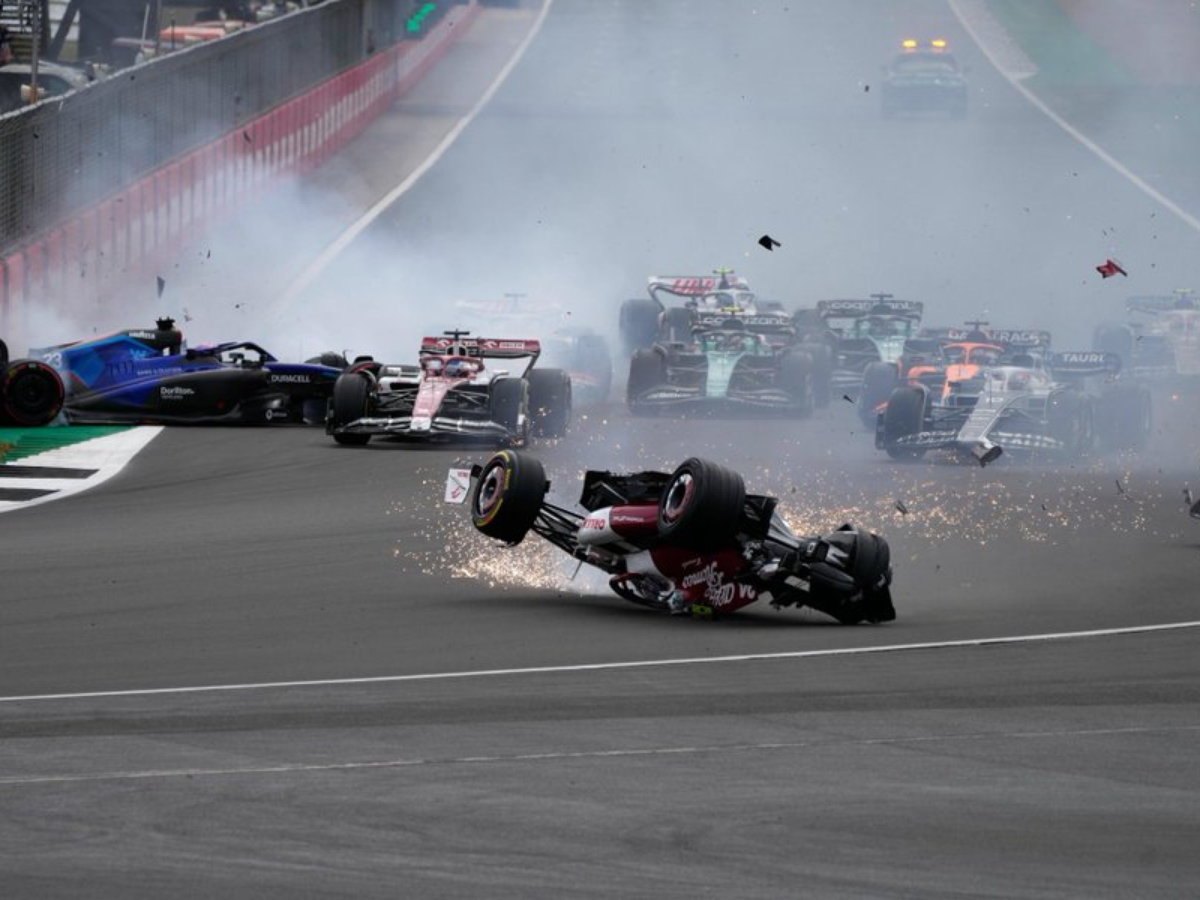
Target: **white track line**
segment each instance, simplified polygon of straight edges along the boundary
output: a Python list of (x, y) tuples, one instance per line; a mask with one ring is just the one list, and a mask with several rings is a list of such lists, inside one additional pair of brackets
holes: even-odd
[(336, 687), (478, 678), (637, 669), (657, 667), (808, 659), (914, 651), (965, 648), (1117, 636), (1200, 628), (1200, 620), (1145, 626), (935, 642), (709, 657), (701, 657), (451, 672), (319, 680), (256, 683), (14, 696), (0, 697), (0, 703), (130, 697), (320, 687)]
[(55, 492), (41, 497), (23, 501), (0, 501), (0, 514), (11, 512), (73, 496), (98, 486), (116, 475), (162, 431), (162, 426), (138, 426), (128, 430), (89, 439), (50, 450), (14, 461), (13, 465), (26, 466), (95, 469), (96, 473), (85, 479), (15, 479), (4, 481), (8, 488), (53, 488)]
[(466, 116), (460, 119), (429, 156), (406, 178), (375, 204), (334, 241), (285, 289), (276, 302), (277, 309), (285, 308), (297, 299), (350, 243), (394, 203), (411, 189), (416, 183), (449, 149), (492, 98), (519, 62), (539, 32), (555, 0), (546, 0), (532, 28), (514, 54)]
[(101, 772), (82, 774), (55, 774), (0, 777), (0, 787), (26, 785), (205, 777), (225, 777), (247, 775), (281, 775), (320, 772), (391, 769), (438, 766), (530, 763), (730, 753), (764, 752), (816, 748), (890, 746), (984, 740), (1023, 740), (1053, 738), (1080, 738), (1191, 732), (1200, 730), (1198, 725), (1052, 730), (1007, 732), (1003, 731), (855, 739), (837, 739), (641, 748), (628, 748), (459, 757), (398, 759), (340, 763), (304, 764), (300, 763), (220, 768), (152, 769)]
[(958, 0), (947, 0), (957, 19), (996, 70), (1033, 105), (1071, 137), (1088, 149), (1112, 169), (1195, 231), (1200, 232), (1200, 221), (1150, 185), (1093, 141), (1071, 125), (1051, 109), (1007, 70), (1002, 65), (968, 19), (962, 12)]

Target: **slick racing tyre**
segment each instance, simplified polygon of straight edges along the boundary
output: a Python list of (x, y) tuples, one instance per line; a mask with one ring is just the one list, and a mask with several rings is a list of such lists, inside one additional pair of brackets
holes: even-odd
[(833, 352), (827, 341), (819, 337), (814, 336), (803, 339), (801, 346), (812, 358), (812, 389), (814, 405), (818, 408), (828, 408), (831, 398), (831, 384), (833, 368)]
[(509, 449), (500, 451), (491, 457), (483, 467), (471, 496), (471, 510), (473, 525), (483, 534), (511, 545), (520, 543), (532, 527), (541, 509), (548, 486), (541, 461), (530, 455)]
[(627, 405), (635, 414), (640, 411), (639, 400), (645, 393), (666, 383), (667, 379), (666, 361), (664, 355), (656, 349), (639, 349), (634, 352), (631, 360), (627, 388)]
[(796, 413), (800, 416), (811, 415), (814, 404), (814, 362), (808, 348), (792, 347), (783, 353), (779, 362), (779, 385), (792, 399), (795, 404)]
[(676, 468), (660, 498), (658, 516), (658, 535), (662, 542), (702, 551), (715, 549), (733, 541), (738, 532), (745, 502), (745, 485), (740, 474), (710, 461), (690, 457)]
[(1093, 350), (1114, 353), (1120, 358), (1122, 370), (1127, 371), (1131, 365), (1134, 352), (1135, 338), (1133, 331), (1128, 326), (1112, 323), (1104, 323), (1095, 328), (1093, 339)]
[(567, 432), (572, 416), (572, 383), (568, 373), (561, 369), (534, 369), (527, 373), (529, 405), (532, 416), (532, 432), (534, 436), (552, 438), (561, 437)]
[(878, 406), (890, 397), (898, 382), (898, 368), (894, 363), (880, 362), (873, 362), (866, 367), (860, 389), (858, 401), (858, 411), (860, 419), (866, 424), (873, 425), (876, 420)]
[(620, 310), (619, 327), (621, 340), (625, 352), (630, 353), (640, 348), (648, 347), (657, 340), (659, 327), (659, 316), (662, 310), (658, 303), (649, 299), (630, 299), (623, 303)]
[(505, 428), (508, 434), (508, 442), (514, 446), (521, 446), (527, 441), (531, 426), (529, 414), (530, 408), (529, 384), (524, 378), (503, 378), (492, 382), (489, 400), (491, 420)]
[(1051, 394), (1047, 402), (1047, 425), (1049, 435), (1062, 443), (1058, 454), (1067, 459), (1075, 459), (1088, 455), (1093, 448), (1095, 436), (1093, 409), (1087, 398), (1074, 391), (1060, 390)]
[(359, 433), (338, 433), (335, 429), (342, 427), (367, 415), (373, 384), (373, 378), (367, 374), (354, 372), (340, 375), (335, 382), (331, 402), (331, 415), (329, 427), (337, 444), (349, 446), (363, 446), (369, 442), (371, 435)]
[(0, 383), (0, 419), (20, 427), (40, 427), (48, 424), (56, 418), (61, 411), (64, 403), (64, 385), (58, 373), (47, 364), (34, 360), (19, 360), (7, 368)]
[(893, 391), (884, 412), (883, 427), (883, 440), (885, 449), (891, 459), (902, 460), (917, 460), (924, 456), (926, 450), (916, 447), (896, 446), (895, 442), (901, 438), (920, 433), (924, 425), (927, 403), (927, 394), (923, 389), (916, 387), (901, 387)]
[(344, 355), (335, 351), (326, 351), (315, 357), (305, 360), (306, 364), (315, 365), (320, 365), (333, 368), (344, 369), (349, 368), (349, 363)]
[(843, 624), (856, 624), (864, 621), (875, 623), (895, 620), (895, 613), (890, 594), (892, 575), (889, 546), (885, 539), (875, 534), (847, 524), (825, 538), (830, 548), (824, 560), (813, 564), (810, 569), (808, 605), (833, 617)]
[(1142, 384), (1118, 384), (1105, 391), (1098, 402), (1096, 413), (1096, 437), (1106, 448), (1121, 450), (1143, 448), (1149, 439), (1153, 424), (1153, 412), (1150, 391)]
[(9, 358), (7, 345), (0, 339), (0, 375), (3, 375), (6, 369)]
[(692, 310), (684, 307), (673, 307), (666, 310), (664, 317), (663, 331), (665, 340), (674, 343), (692, 343), (692, 325), (693, 317)]

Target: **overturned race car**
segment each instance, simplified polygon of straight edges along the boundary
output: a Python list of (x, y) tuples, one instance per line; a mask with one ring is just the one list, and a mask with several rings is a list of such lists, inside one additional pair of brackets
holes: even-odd
[(609, 586), (623, 600), (664, 612), (705, 616), (733, 612), (761, 600), (776, 608), (808, 606), (844, 624), (888, 622), (896, 618), (890, 591), (892, 576), (889, 545), (882, 537), (848, 524), (825, 536), (797, 536), (777, 513), (775, 497), (747, 494), (741, 474), (699, 457), (687, 459), (670, 474), (653, 471), (627, 474), (593, 471), (585, 473), (579, 513), (545, 501), (549, 488), (541, 462), (527, 453), (504, 449), (478, 467), (450, 470), (445, 499), (469, 503), (473, 524), (481, 533), (510, 545), (519, 544), (530, 530), (580, 561), (610, 574)]

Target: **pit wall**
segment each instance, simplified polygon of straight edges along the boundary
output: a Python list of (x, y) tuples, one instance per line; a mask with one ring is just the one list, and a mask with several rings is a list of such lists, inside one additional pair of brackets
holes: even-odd
[(335, 154), (418, 82), (469, 28), (479, 11), (478, 0), (453, 7), (419, 42), (402, 42), (216, 140), (167, 164), (0, 260), (0, 331), (12, 345), (27, 333), (25, 325), (34, 310), (79, 315), (103, 307), (117, 290), (141, 274), (152, 273), (158, 265), (221, 218), (247, 205), (286, 176), (301, 175)]

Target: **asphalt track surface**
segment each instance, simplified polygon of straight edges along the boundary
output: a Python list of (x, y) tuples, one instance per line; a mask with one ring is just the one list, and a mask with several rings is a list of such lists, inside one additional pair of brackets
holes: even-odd
[[(167, 429), (120, 476), (81, 496), (0, 517), (4, 565), (0, 632), (0, 883), (14, 896), (481, 896), (1180, 897), (1200, 890), (1199, 720), (1196, 593), (1200, 540), (1181, 493), (1197, 477), (1195, 397), (1158, 393), (1155, 442), (1141, 455), (1099, 457), (1068, 467), (1005, 458), (986, 470), (942, 459), (902, 466), (879, 458), (846, 402), (799, 422), (666, 422), (629, 419), (617, 403), (583, 411), (571, 436), (538, 447), (560, 501), (573, 500), (584, 468), (664, 468), (697, 453), (743, 470), (751, 489), (777, 494), (798, 529), (825, 530), (848, 518), (886, 533), (894, 549), (897, 622), (844, 629), (817, 615), (756, 609), (716, 622), (663, 617), (623, 603), (532, 541), (506, 552), (472, 533), (463, 509), (440, 504), (445, 467), (468, 451), (378, 444), (342, 449), (316, 430)], [(896, 31), (915, 19), (966, 44), (942, 3), (810, 4), (803, 25), (819, 59), (774, 51), (796, 43), (795, 22), (773, 8), (722, 36), (718, 5), (557, 2), (542, 32), (495, 102), (405, 200), (371, 227), (375, 242), (395, 242), (417, 279), (445, 282), (445, 244), (516, 260), (523, 223), (500, 220), (505, 208), (556, 224), (542, 248), (569, 246), (598, 271), (629, 254), (637, 271), (707, 268), (772, 212), (787, 213), (781, 194), (810, 193), (797, 227), (813, 216), (821, 191), (772, 165), (777, 192), (746, 190), (744, 225), (719, 217), (711, 166), (691, 163), (650, 126), (675, 109), (702, 145), (734, 148), (727, 133), (706, 134), (714, 105), (738, 108), (760, 154), (771, 140), (831, 166), (870, 169), (895, 153), (912, 153), (895, 177), (928, 196), (969, 146), (1006, 141), (1012, 158), (989, 154), (986, 178), (952, 179), (956, 203), (968, 211), (1030, 195), (1100, 226), (1114, 215), (1141, 216), (1144, 200), (1021, 102), (980, 59), (972, 82), (988, 100), (965, 123), (893, 123), (820, 96), (786, 102), (761, 84), (824, 84), (816, 71), (875, 72)], [(933, 246), (891, 218), (894, 178), (879, 176), (855, 201), (875, 204), (853, 229), (862, 247), (903, 245), (890, 263)], [(646, 156), (672, 160), (673, 225), (632, 213), (649, 182), (605, 174)], [(1093, 246), (1048, 213), (1010, 238), (1090, 260)], [(954, 283), (997, 246), (976, 247), (969, 214), (958, 232), (939, 236)], [(633, 84), (680, 85), (680, 97), (608, 105)], [(353, 246), (326, 276), (335, 285), (368, 266)], [(1054, 185), (1064, 166), (1101, 184), (1100, 196)], [(1164, 222), (1155, 244), (1194, 248), (1195, 234)], [(877, 289), (883, 270), (859, 274), (829, 296)], [(938, 295), (911, 273), (896, 278), (910, 295)], [(635, 61), (671, 59), (648, 83)], [(518, 168), (500, 180), (485, 161), (502, 156)], [(511, 147), (538, 148), (526, 166)]]

